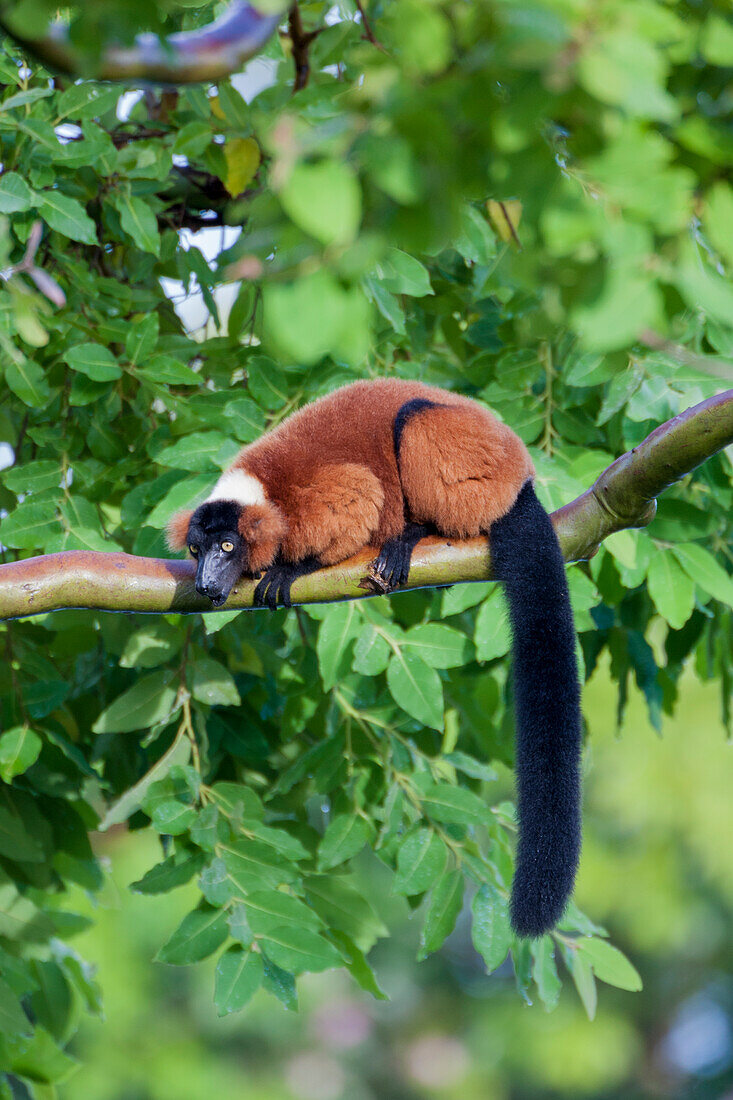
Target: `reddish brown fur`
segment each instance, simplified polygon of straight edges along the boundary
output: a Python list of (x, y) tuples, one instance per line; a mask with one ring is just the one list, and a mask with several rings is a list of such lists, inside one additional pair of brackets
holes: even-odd
[(380, 514), (384, 501), (384, 493), (377, 477), (364, 466), (352, 463), (343, 463), (323, 466), (312, 471), (306, 484), (291, 484), (286, 495), (285, 508), (291, 519), (282, 547), (284, 560), (297, 561), (307, 556), (317, 555), (324, 565), (343, 561), (368, 544), (379, 526)]
[(409, 420), (401, 437), (400, 466), (402, 485), (411, 516), (417, 522), (434, 523), (442, 534), (459, 538), (473, 537), (487, 531), (491, 523), (508, 512), (514, 503), (521, 487), (535, 473), (526, 449), (519, 438), (487, 410), (475, 404), (426, 409)]
[[(522, 441), (491, 413), (468, 398), (417, 382), (394, 379), (355, 382), (304, 407), (262, 438), (242, 449), (230, 469), (242, 469), (262, 482), (268, 505), (247, 507), (242, 515), (250, 548), (252, 573), (268, 567), (280, 541), (284, 558), (294, 562), (315, 554), (325, 565), (344, 560), (366, 545), (379, 546), (402, 531), (406, 520), (432, 523), (445, 535), (460, 537), (478, 534), (511, 508), (523, 483), (535, 473)], [(398, 409), (413, 398), (429, 399), (442, 407), (422, 410), (409, 419), (403, 431), (398, 471), (393, 431)], [(184, 546), (189, 513), (182, 513), (170, 522), (171, 545)], [(251, 525), (249, 514), (259, 522)]]
[(185, 510), (175, 514), (169, 521), (166, 532), (168, 545), (172, 551), (181, 551), (187, 547), (187, 538), (190, 521), (193, 514), (192, 510)]
[(251, 505), (244, 509), (239, 518), (238, 531), (247, 542), (249, 549), (249, 569), (252, 574), (258, 574), (272, 564), (287, 530), (287, 524), (281, 511), (275, 505), (268, 503), (263, 505)]

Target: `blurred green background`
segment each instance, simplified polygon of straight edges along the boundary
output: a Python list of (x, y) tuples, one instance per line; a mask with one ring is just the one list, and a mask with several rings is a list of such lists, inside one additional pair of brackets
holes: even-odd
[(730, 929), (733, 912), (732, 810), (733, 758), (720, 723), (716, 687), (686, 675), (675, 720), (665, 720), (662, 738), (650, 727), (642, 697), (634, 689), (621, 731), (615, 728), (615, 689), (602, 667), (585, 688), (584, 707), (590, 733), (586, 750), (584, 847), (576, 899), (604, 923), (641, 972), (645, 990), (637, 995), (599, 984), (598, 1017), (589, 1023), (572, 985), (566, 984), (554, 1014), (518, 1001), (509, 962), (490, 978), (471, 945), (467, 920), (461, 920), (440, 954), (415, 964), (420, 919), (409, 917), (405, 899), (389, 896), (389, 873), (371, 856), (359, 865), (370, 897), (395, 937), (378, 945), (370, 956), (390, 1002), (379, 1003), (357, 989), (344, 973), (329, 972), (300, 979), (300, 1013), (288, 1013), (262, 991), (242, 1013), (219, 1020), (211, 999), (215, 959), (185, 969), (152, 962), (153, 954), (196, 899), (195, 885), (151, 900), (126, 888), (154, 862), (156, 842), (150, 834), (105, 836), (97, 850), (109, 859), (106, 886), (95, 912), (96, 926), (74, 941), (83, 956), (96, 962), (105, 997), (105, 1022), (86, 1017), (71, 1049), (85, 1064), (61, 1089), (63, 1100), (199, 1100), (208, 1093), (245, 1100), (402, 1100), (430, 1096), (488, 1100), (564, 1096), (633, 1100), (638, 1097), (733, 1098), (733, 982)]

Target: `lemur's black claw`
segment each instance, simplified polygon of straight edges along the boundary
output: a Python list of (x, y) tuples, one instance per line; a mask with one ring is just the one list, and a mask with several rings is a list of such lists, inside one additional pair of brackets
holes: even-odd
[(279, 605), (286, 608), (291, 608), (291, 586), (294, 580), (301, 576), (311, 573), (320, 568), (320, 564), (315, 559), (309, 558), (297, 563), (277, 563), (270, 567), (256, 586), (252, 602), (256, 606), (267, 606), (270, 610), (275, 611)]

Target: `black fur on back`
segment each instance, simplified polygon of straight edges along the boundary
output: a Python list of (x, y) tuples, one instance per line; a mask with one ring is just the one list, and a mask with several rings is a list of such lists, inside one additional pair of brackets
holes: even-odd
[(580, 850), (580, 768), (581, 744), (580, 693), (575, 652), (575, 632), (562, 554), (551, 522), (528, 480), (510, 511), (490, 527), (489, 537), (495, 577), (503, 582), (508, 600), (513, 640), (513, 678), (515, 702), (518, 845), (510, 908), (513, 928), (520, 936), (537, 937), (550, 930), (561, 917), (573, 888)]
[(427, 408), (435, 407), (437, 403), (428, 399), (422, 398), (413, 398), (402, 405), (396, 415), (393, 427), (393, 436), (395, 455), (399, 461), (400, 446), (402, 435), (409, 420), (416, 414)]

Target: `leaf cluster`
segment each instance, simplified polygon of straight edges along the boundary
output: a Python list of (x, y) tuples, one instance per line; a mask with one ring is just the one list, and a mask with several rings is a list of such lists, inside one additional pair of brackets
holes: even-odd
[[(0, 433), (10, 462), (0, 474), (2, 560), (67, 549), (113, 550), (165, 557), (164, 526), (173, 511), (201, 500), (239, 449), (305, 401), (355, 378), (392, 375), (453, 387), (492, 406), (530, 445), (547, 507), (573, 500), (618, 453), (635, 446), (655, 425), (720, 389), (733, 357), (729, 92), (731, 30), (724, 4), (605, 3), (375, 2), (367, 6), (376, 46), (344, 5), (309, 45), (310, 82), (294, 96), (287, 38), (272, 40), (263, 57), (271, 83), (257, 93), (239, 79), (129, 100), (116, 86), (56, 80), (7, 44), (0, 61), (0, 270), (18, 264), (37, 218), (44, 230), (35, 262), (63, 288), (67, 305), (56, 309), (19, 273), (0, 282)], [(154, 618), (61, 611), (2, 626), (0, 773), (0, 1071), (45, 1095), (74, 1065), (65, 1050), (80, 1010), (100, 1011), (97, 987), (67, 941), (81, 924), (70, 908), (70, 890), (98, 891), (103, 878), (86, 836), (100, 824), (158, 831), (164, 857), (135, 886), (152, 895), (196, 879), (202, 899), (161, 948), (160, 958), (179, 966), (220, 950), (214, 996), (222, 1014), (240, 1009), (260, 986), (293, 1008), (299, 973), (344, 965), (360, 986), (380, 995), (366, 955), (384, 929), (377, 899), (365, 897), (357, 871), (370, 848), (389, 871), (394, 892), (421, 913), (421, 955), (436, 951), (453, 928), (468, 886), (476, 948), (490, 971), (511, 952), (520, 995), (556, 1003), (560, 956), (591, 1016), (595, 1007), (594, 977), (633, 989), (638, 977), (590, 920), (572, 908), (555, 936), (530, 945), (513, 941), (505, 914), (515, 825), (497, 774), (512, 761), (512, 697), (503, 598), (489, 583), (303, 611)], [(585, 675), (607, 662), (618, 687), (619, 718), (634, 678), (656, 725), (675, 708), (685, 666), (720, 684), (721, 712), (730, 724), (733, 582), (731, 578), (732, 468), (722, 453), (664, 496), (648, 530), (614, 534), (591, 562), (569, 571)], [(113, 17), (121, 41), (145, 26), (139, 3), (85, 8), (89, 49)], [(172, 4), (161, 27), (204, 22), (210, 8), (180, 14)], [(302, 4), (306, 30), (321, 27), (330, 4)], [(23, 0), (17, 15), (50, 11), (51, 5)]]

